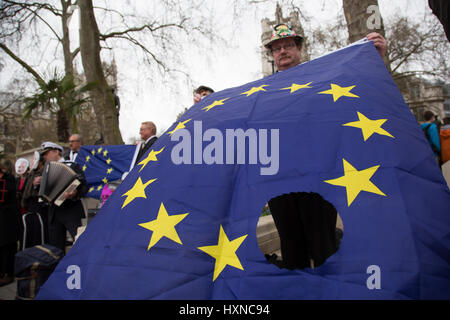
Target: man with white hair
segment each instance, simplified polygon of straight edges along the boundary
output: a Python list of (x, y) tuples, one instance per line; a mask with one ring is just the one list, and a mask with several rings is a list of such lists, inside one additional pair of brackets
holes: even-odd
[(153, 122), (150, 121), (146, 121), (141, 123), (140, 131), (139, 131), (141, 139), (144, 141), (141, 145), (141, 149), (140, 149), (136, 159), (135, 164), (137, 164), (142, 156), (146, 153), (157, 139), (156, 132), (157, 131), (156, 126)]

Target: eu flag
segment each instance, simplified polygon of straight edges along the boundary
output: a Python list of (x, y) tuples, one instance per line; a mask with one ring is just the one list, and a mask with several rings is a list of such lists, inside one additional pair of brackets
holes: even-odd
[(109, 182), (121, 179), (124, 173), (130, 171), (130, 166), (132, 162), (136, 147), (133, 145), (87, 145), (81, 147), (75, 160), (75, 161), (82, 169), (86, 177), (89, 188), (88, 192), (85, 196), (100, 199), (102, 188)]
[[(141, 162), (137, 164), (103, 207), (39, 292), (38, 299), (450, 299), (450, 192), (424, 136), (372, 43), (365, 42), (353, 45), (290, 69), (242, 86), (214, 93), (192, 107), (158, 139)], [(337, 209), (344, 225), (344, 235), (338, 250), (319, 267), (289, 270), (270, 264), (258, 247), (256, 229), (261, 210), (270, 199), (290, 192), (313, 192), (320, 195)]]

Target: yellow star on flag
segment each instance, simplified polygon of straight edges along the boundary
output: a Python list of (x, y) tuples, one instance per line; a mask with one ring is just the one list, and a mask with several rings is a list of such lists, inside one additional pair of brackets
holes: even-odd
[(94, 154), (96, 153), (94, 149), (92, 149), (91, 152), (92, 155), (96, 155)]
[(283, 88), (279, 90), (286, 90), (290, 89), (290, 93), (292, 93), (300, 89), (307, 88), (312, 88), (309, 85), (313, 82), (310, 82), (305, 84), (301, 84), (291, 83), (293, 84), (289, 87)]
[(152, 161), (156, 161), (158, 160), (156, 156), (157, 155), (163, 151), (165, 147), (164, 147), (158, 151), (151, 150), (147, 157), (145, 159), (138, 163), (138, 165), (143, 165), (139, 171), (140, 172), (148, 163), (148, 162)]
[(213, 108), (214, 107), (221, 105), (225, 104), (224, 103), (224, 101), (228, 100), (230, 98), (224, 98), (226, 99), (217, 100), (215, 101), (211, 104), (201, 109), (204, 110), (206, 109), (206, 112)]
[(336, 102), (339, 98), (343, 96), (350, 97), (354, 97), (358, 98), (360, 97), (350, 92), (355, 86), (355, 85), (347, 87), (340, 87), (339, 85), (331, 83), (331, 89), (324, 91), (318, 93), (321, 94), (332, 94), (334, 102)]
[(103, 153), (103, 155), (105, 158), (108, 153), (108, 150), (105, 150)]
[(104, 185), (100, 185), (97, 187), (97, 191), (98, 191), (102, 190), (103, 186)]
[(371, 178), (380, 166), (379, 165), (359, 171), (353, 167), (353, 166), (343, 158), (344, 176), (335, 179), (323, 181), (333, 185), (342, 186), (346, 188), (348, 206), (352, 205), (351, 204), (361, 191), (371, 192), (379, 195), (386, 196), (381, 190), (370, 181)]
[(183, 244), (182, 243), (175, 228), (175, 226), (183, 220), (189, 213), (174, 215), (169, 216), (162, 202), (156, 219), (148, 222), (139, 224), (142, 227), (151, 231), (153, 231), (147, 250), (148, 252), (163, 236), (179, 244)]
[(136, 198), (145, 198), (146, 200), (145, 188), (150, 184), (156, 180), (157, 179), (152, 179), (143, 184), (141, 179), (139, 176), (138, 179), (132, 188), (122, 195), (122, 197), (127, 196), (122, 206), (122, 209), (132, 201)]
[(247, 235), (242, 236), (234, 240), (230, 241), (224, 231), (221, 224), (220, 229), (218, 244), (209, 246), (198, 247), (198, 249), (206, 253), (216, 259), (213, 278), (213, 282), (216, 279), (227, 265), (237, 268), (241, 270), (244, 270), (236, 253), (237, 250), (247, 236)]
[(365, 141), (374, 133), (376, 133), (394, 138), (390, 133), (380, 127), (388, 120), (386, 119), (371, 120), (359, 112), (357, 112), (359, 120), (360, 121), (350, 122), (342, 125), (345, 126), (349, 126), (359, 128), (361, 129), (363, 134), (364, 140)]
[(87, 168), (87, 166), (85, 165), (83, 165), (82, 169), (84, 172)]
[(105, 176), (102, 180), (102, 181), (105, 185), (108, 181)]
[(94, 187), (90, 187), (88, 191), (89, 192), (90, 192), (94, 191)]
[(245, 92), (241, 93), (241, 95), (245, 94), (247, 97), (253, 94), (254, 93), (261, 91), (267, 91), (263, 88), (269, 85), (262, 85), (258, 87), (253, 87), (249, 90)]
[(102, 149), (102, 147), (99, 147), (97, 151), (97, 153), (101, 153)]
[(109, 158), (106, 160), (106, 163), (109, 165), (110, 164), (112, 160)]
[(107, 174), (111, 174), (111, 173), (113, 170), (113, 168), (108, 168), (107, 170)]
[(168, 132), (169, 135), (171, 136), (176, 130), (185, 128), (185, 124), (191, 120), (192, 119), (188, 119), (188, 120), (181, 122), (178, 123), (174, 130)]
[(90, 155), (86, 156), (86, 161), (87, 163), (90, 159), (90, 156), (88, 156)]

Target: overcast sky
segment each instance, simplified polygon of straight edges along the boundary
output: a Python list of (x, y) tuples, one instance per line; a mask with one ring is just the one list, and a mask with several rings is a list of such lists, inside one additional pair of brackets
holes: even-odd
[[(277, 1), (269, 1), (257, 7), (249, 5), (248, 10), (240, 10), (240, 19), (234, 19), (230, 1), (205, 0), (211, 8), (211, 20), (215, 22), (215, 32), (225, 38), (227, 43), (220, 43), (199, 53), (195, 49), (196, 43), (185, 43), (182, 58), (187, 59), (185, 72), (190, 75), (191, 82), (180, 76), (177, 81), (172, 81), (171, 90), (167, 89), (167, 85), (158, 73), (152, 73), (143, 68), (141, 60), (136, 58), (131, 50), (102, 50), (102, 58), (106, 60), (114, 58), (118, 68), (118, 92), (121, 102), (120, 128), (124, 141), (128, 143), (137, 138), (141, 122), (150, 120), (156, 123), (159, 135), (171, 126), (179, 112), (192, 105), (192, 90), (199, 85), (208, 85), (216, 91), (241, 85), (261, 78), (261, 61), (260, 52), (261, 31), (260, 20), (266, 17), (273, 21)], [(310, 18), (308, 26), (302, 25), (306, 30), (311, 29), (316, 25), (330, 21), (338, 15), (343, 15), (341, 0), (303, 0), (298, 2), (306, 16)], [(381, 14), (386, 23), (394, 13), (402, 13), (418, 21), (423, 17), (424, 12), (431, 12), (426, 0), (378, 0)], [(10, 59), (5, 57), (6, 66), (2, 71), (0, 79), (0, 90), (5, 90), (10, 72), (26, 74)], [(113, 4), (139, 5), (140, 1), (118, 2)], [(71, 22), (71, 27), (76, 26), (78, 18), (76, 13)], [(76, 32), (71, 38), (75, 43), (78, 37), (76, 33), (78, 28), (74, 28)], [(143, 1), (146, 7), (153, 2)], [(77, 67), (81, 71), (81, 64), (78, 60)], [(290, 13), (286, 10), (282, 13), (286, 16)], [(22, 54), (28, 50), (23, 47)], [(52, 41), (48, 40), (47, 45), (51, 45)], [(239, 2), (245, 4), (246, 0)]]

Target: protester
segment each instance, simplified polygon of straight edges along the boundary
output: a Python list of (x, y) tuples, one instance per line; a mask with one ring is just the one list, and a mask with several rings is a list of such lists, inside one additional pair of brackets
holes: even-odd
[(198, 103), (199, 102), (205, 97), (212, 93), (214, 93), (214, 90), (206, 86), (202, 86), (204, 85), (200, 86), (196, 89), (194, 91), (194, 104)]
[(101, 195), (101, 201), (100, 208), (101, 208), (113, 193), (121, 182), (121, 180), (114, 180), (116, 181), (107, 182), (109, 183), (105, 184), (102, 190)]
[(441, 151), (439, 137), (439, 131), (437, 126), (435, 122), (436, 121), (436, 117), (434, 113), (433, 112), (428, 110), (424, 114), (424, 116), (425, 122), (420, 125), (421, 128), (424, 132), (431, 147), (434, 153), (434, 155), (438, 164), (440, 163), (440, 155)]
[(16, 197), (16, 184), (14, 176), (8, 172), (8, 168), (2, 161), (0, 164), (0, 286), (6, 285), (14, 281), (14, 259), (17, 248), (17, 241), (19, 238), (19, 210)]
[[(66, 232), (68, 231), (74, 240), (77, 233), (77, 228), (82, 225), (81, 219), (85, 218), (84, 208), (81, 201), (81, 197), (85, 195), (88, 190), (88, 186), (83, 172), (79, 166), (73, 162), (65, 162), (62, 157), (63, 149), (61, 146), (51, 142), (43, 142), (41, 148), (40, 153), (45, 162), (54, 161), (59, 162), (63, 162), (76, 172), (80, 185), (73, 191), (66, 194), (66, 200), (59, 206), (57, 206), (53, 203), (49, 203), (48, 215), (49, 239), (49, 244), (59, 248), (65, 252), (66, 240)], [(40, 177), (39, 184), (41, 181), (42, 177)]]
[(443, 121), (443, 125), (440, 131), (440, 138), (441, 154), (441, 158), (442, 164), (444, 164), (448, 161), (450, 161), (450, 117), (446, 117)]
[(136, 159), (135, 164), (138, 164), (141, 158), (150, 148), (157, 139), (156, 133), (157, 131), (156, 126), (153, 122), (149, 121), (145, 121), (147, 122), (142, 122), (141, 125), (139, 133), (140, 133), (140, 137), (143, 141), (143, 143), (141, 143), (139, 152)]
[[(320, 265), (337, 250), (342, 234), (342, 229), (336, 229), (337, 213), (335, 208), (317, 193), (293, 192), (275, 197), (268, 202), (270, 210), (280, 237), (282, 261), (274, 263), (280, 267), (291, 269), (311, 267), (316, 267)], [(291, 27), (285, 24), (278, 24), (274, 28), (270, 41), (265, 45), (273, 59), (276, 67), (279, 72), (295, 67), (301, 63), (301, 52), (304, 39), (293, 31)], [(386, 52), (386, 40), (377, 33), (369, 33), (366, 38), (373, 41), (378, 52), (383, 58)], [(266, 257), (270, 262), (274, 262), (273, 257)]]
[(21, 239), (21, 248), (25, 248), (44, 243), (48, 243), (49, 236), (48, 233), (48, 204), (39, 200), (39, 190), (40, 182), (44, 165), (44, 159), (41, 158), (37, 151), (32, 163), (30, 172), (27, 177), (24, 184), (21, 202), (21, 206), (23, 207), (25, 212), (22, 218)]
[(79, 150), (83, 144), (83, 141), (81, 135), (77, 134), (72, 134), (69, 138), (69, 149), (64, 155), (64, 159), (67, 161), (75, 162), (75, 160), (78, 154)]
[(27, 159), (23, 158), (20, 158), (16, 161), (15, 166), (17, 177), (16, 182), (17, 200), (19, 204), (21, 214), (25, 213), (25, 208), (21, 207), (21, 202), (23, 194), (25, 183), (26, 180), (29, 173), (29, 163)]

